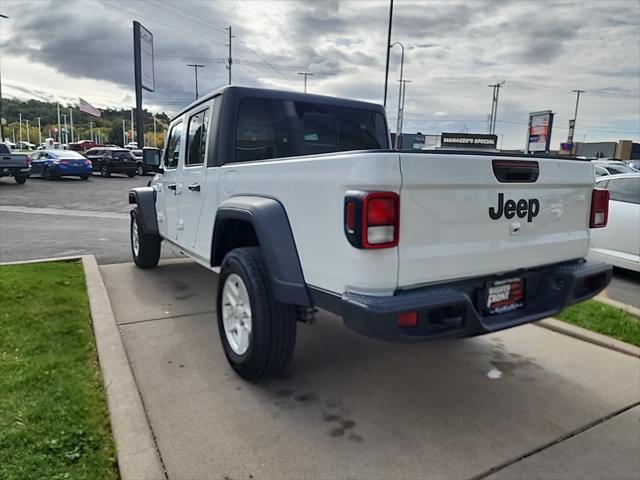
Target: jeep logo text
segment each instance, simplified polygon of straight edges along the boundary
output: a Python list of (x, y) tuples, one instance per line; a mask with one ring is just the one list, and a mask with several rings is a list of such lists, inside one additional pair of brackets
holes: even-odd
[(521, 199), (517, 201), (509, 199), (505, 202), (503, 193), (498, 193), (498, 203), (497, 207), (489, 207), (489, 215), (491, 219), (496, 220), (503, 216), (507, 219), (511, 219), (516, 215), (520, 218), (527, 217), (527, 222), (530, 222), (539, 214), (540, 204), (536, 198), (527, 200)]

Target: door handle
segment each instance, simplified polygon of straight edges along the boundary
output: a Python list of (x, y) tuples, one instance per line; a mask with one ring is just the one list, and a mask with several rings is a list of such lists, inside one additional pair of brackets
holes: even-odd
[(171, 184), (167, 185), (167, 187), (170, 191), (171, 190), (176, 191), (177, 187), (176, 184)]
[(187, 187), (190, 191), (199, 192), (201, 189), (200, 185), (196, 183), (192, 184)]

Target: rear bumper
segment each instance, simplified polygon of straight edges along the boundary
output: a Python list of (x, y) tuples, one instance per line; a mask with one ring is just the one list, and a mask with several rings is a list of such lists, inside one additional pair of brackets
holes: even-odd
[(77, 176), (90, 175), (93, 170), (91, 165), (83, 166), (57, 165), (50, 167), (51, 172), (58, 176)]
[(30, 172), (30, 167), (26, 166), (23, 166), (19, 167), (0, 167), (0, 177), (7, 176), (11, 176), (23, 174), (29, 174)]
[[(612, 267), (602, 263), (580, 260), (532, 269), (522, 270), (499, 276), (486, 277), (398, 292), (390, 297), (378, 297), (349, 293), (330, 301), (325, 293), (321, 295), (316, 305), (342, 315), (345, 325), (352, 330), (370, 337), (396, 342), (416, 342), (439, 338), (464, 337), (487, 333), (531, 322), (555, 315), (568, 305), (593, 297), (609, 284), (612, 274)], [(523, 308), (497, 315), (485, 315), (482, 311), (486, 281), (517, 276), (525, 279), (525, 304)], [(397, 323), (398, 313), (418, 311), (418, 325), (414, 327), (399, 327)]]

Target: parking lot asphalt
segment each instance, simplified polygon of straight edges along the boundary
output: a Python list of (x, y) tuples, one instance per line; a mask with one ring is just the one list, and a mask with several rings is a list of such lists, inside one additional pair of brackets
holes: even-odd
[[(129, 238), (129, 218), (128, 189), (146, 185), (152, 177), (148, 176), (130, 178), (118, 174), (106, 179), (94, 174), (87, 182), (74, 178), (64, 178), (49, 182), (39, 178), (31, 178), (23, 185), (16, 184), (12, 178), (0, 178), (0, 261), (14, 261), (73, 255), (94, 254), (99, 263), (118, 263), (131, 261)], [(176, 250), (166, 247), (163, 251), (163, 259), (180, 255)]]
[(174, 259), (161, 262), (157, 269), (139, 270), (132, 264), (102, 265), (101, 272), (169, 479), (196, 478), (370, 478), (374, 479), (457, 478), (640, 478), (640, 359), (529, 324), (479, 338), (409, 345), (382, 343), (345, 330), (339, 318), (321, 311), (314, 326), (299, 324), (296, 351), (288, 374), (256, 385), (243, 382), (228, 366), (220, 345), (216, 323), (214, 298), (217, 276), (188, 260)]

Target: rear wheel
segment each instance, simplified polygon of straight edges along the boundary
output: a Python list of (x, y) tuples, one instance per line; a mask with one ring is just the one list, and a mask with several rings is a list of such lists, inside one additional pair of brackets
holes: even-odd
[(267, 271), (259, 247), (233, 249), (224, 258), (218, 283), (217, 306), (219, 331), (225, 354), (232, 368), (245, 380), (256, 381), (263, 377), (276, 374), (288, 366), (295, 348), (296, 332), (296, 320), (295, 308), (291, 305), (279, 303), (274, 299)]
[(155, 235), (151, 235), (143, 233), (136, 210), (132, 210), (131, 214), (130, 233), (132, 254), (135, 264), (140, 268), (152, 268), (157, 266), (160, 257), (161, 245), (161, 238)]
[(80, 177), (82, 181), (88, 180), (89, 176), (90, 175), (81, 175)]
[(28, 177), (28, 175), (22, 174), (17, 174), (19, 175), (15, 175), (14, 178), (15, 182), (19, 184), (24, 184), (26, 181)]
[(127, 172), (127, 176), (130, 178), (134, 177), (136, 174), (136, 172)]
[(142, 165), (139, 165), (137, 169), (137, 175), (142, 176), (144, 175), (144, 169)]
[(100, 166), (100, 172), (103, 177), (109, 177), (111, 176), (111, 172), (108, 166), (103, 164), (103, 165)]

